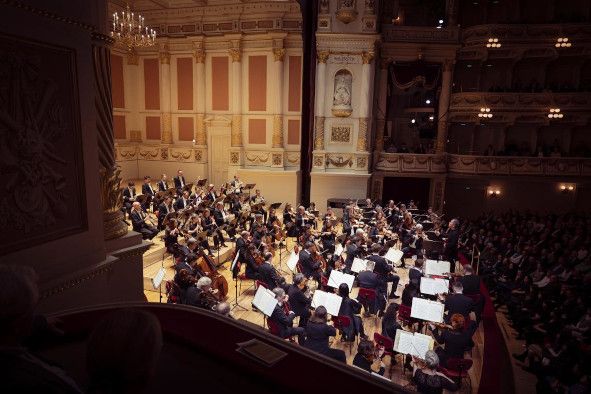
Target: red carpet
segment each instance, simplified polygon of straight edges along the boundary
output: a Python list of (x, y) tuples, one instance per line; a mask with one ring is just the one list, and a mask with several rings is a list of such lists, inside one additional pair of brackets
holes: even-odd
[[(481, 293), (484, 297), (485, 301), (484, 309), (482, 315), (482, 320), (484, 335), (483, 363), (481, 379), (479, 385), (479, 394), (498, 393), (506, 393), (510, 394), (515, 392), (511, 359), (498, 324), (495, 311), (487, 287), (481, 282)], [(459, 253), (459, 260), (462, 265), (471, 264), (463, 254)]]

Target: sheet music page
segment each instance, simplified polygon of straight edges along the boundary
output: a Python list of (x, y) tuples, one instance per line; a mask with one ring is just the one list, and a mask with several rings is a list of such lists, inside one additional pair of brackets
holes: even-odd
[(449, 281), (446, 279), (436, 278), (422, 277), (420, 284), (420, 292), (424, 294), (434, 295), (438, 294), (449, 293)]
[(413, 345), (412, 343), (413, 339), (413, 334), (409, 332), (405, 331), (401, 329), (397, 329), (395, 337), (394, 346), (394, 351), (404, 354), (414, 354)]
[(340, 308), (342, 301), (342, 297), (332, 293), (325, 292), (320, 290), (315, 290), (312, 302), (312, 307), (316, 308), (319, 306), (324, 306), (329, 314), (333, 316), (338, 316)]
[(260, 285), (253, 299), (252, 304), (264, 314), (269, 317), (271, 316), (275, 307), (278, 303), (273, 292), (267, 289)]
[(339, 287), (341, 283), (346, 283), (349, 287), (349, 291), (352, 291), (353, 284), (355, 277), (352, 275), (343, 273), (339, 271), (332, 269), (328, 282), (328, 286), (332, 287), (337, 288)]
[(160, 268), (160, 269), (156, 275), (152, 278), (152, 284), (154, 289), (158, 289), (160, 287), (161, 283), (165, 277), (166, 271), (164, 268)]
[(299, 260), (299, 254), (298, 254), (293, 251), (292, 251), (287, 262), (287, 265), (290, 270), (295, 272), (297, 263)]
[(240, 253), (237, 250), (236, 253), (234, 260), (232, 262), (231, 266), (231, 270), (233, 271), (237, 263)]
[(337, 243), (336, 247), (335, 245), (335, 250), (334, 255), (337, 256), (341, 256), (342, 252), (343, 254), (344, 249), (342, 245), (343, 244)]
[(412, 301), (411, 313), (411, 317), (434, 322), (441, 323), (443, 320), (444, 304), (437, 302), (424, 299), (416, 297), (414, 297)]
[(434, 339), (430, 336), (419, 333), (415, 333), (413, 337), (413, 347), (416, 352), (416, 356), (424, 360), (426, 352), (433, 349)]
[(385, 259), (393, 263), (399, 262), (403, 255), (403, 252), (392, 247), (391, 247), (384, 256)]
[(450, 272), (450, 263), (447, 261), (441, 261), (431, 260), (427, 259), (425, 265), (425, 275), (431, 275), (444, 276)]
[(358, 258), (354, 258), (351, 268), (351, 271), (354, 272), (358, 273), (362, 271), (366, 270), (367, 266), (367, 260), (365, 260)]

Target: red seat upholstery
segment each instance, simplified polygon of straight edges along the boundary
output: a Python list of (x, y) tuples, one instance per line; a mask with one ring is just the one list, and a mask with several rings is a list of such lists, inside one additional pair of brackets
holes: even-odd
[(463, 378), (467, 378), (471, 387), (471, 382), (468, 373), (473, 364), (473, 359), (455, 358), (451, 358), (447, 360), (447, 364), (446, 368), (441, 367), (441, 372), (449, 378), (457, 380), (458, 385), (461, 386), (461, 382)]
[(411, 326), (415, 321), (411, 316), (411, 307), (410, 307), (400, 304), (398, 311), (398, 320), (402, 322), (403, 324), (407, 326)]

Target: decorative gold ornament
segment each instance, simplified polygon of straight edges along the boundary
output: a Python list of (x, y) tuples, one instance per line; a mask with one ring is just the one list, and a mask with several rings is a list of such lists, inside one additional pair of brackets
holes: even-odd
[(349, 117), (352, 113), (352, 109), (334, 109), (334, 107), (331, 111), (334, 117)]
[(196, 128), (195, 143), (196, 145), (200, 145), (202, 146), (207, 144), (207, 140), (206, 129), (204, 119), (204, 114), (197, 114), (196, 117)]
[(127, 55), (127, 64), (130, 65), (138, 65), (139, 63), (139, 57), (136, 51), (132, 48), (131, 50), (128, 50)]
[(118, 167), (109, 168), (101, 167), (99, 171), (101, 194), (101, 201), (103, 209), (104, 240), (117, 238), (125, 235), (128, 231), (127, 227), (123, 221), (124, 217), (121, 211), (122, 203), (121, 176), (120, 178), (121, 169)]
[(286, 51), (286, 49), (282, 48), (274, 48), (273, 51), (275, 61), (283, 62)]
[(273, 148), (279, 148), (283, 147), (283, 116), (281, 115), (275, 115), (273, 121), (273, 129), (272, 144)]
[(234, 147), (238, 147), (242, 146), (242, 132), (241, 123), (242, 119), (241, 115), (233, 115), (232, 117), (231, 134), (231, 145)]
[(374, 58), (375, 55), (374, 52), (367, 52), (363, 51), (361, 56), (362, 56), (363, 65), (364, 64), (370, 64)]
[(241, 50), (238, 48), (233, 48), (228, 50), (229, 54), (231, 57), (232, 58), (232, 62), (240, 62), (241, 60)]
[(204, 63), (205, 61), (206, 55), (204, 50), (202, 49), (198, 49), (200, 50), (196, 50), (193, 55), (194, 55), (195, 61), (197, 63)]
[(359, 130), (357, 144), (357, 151), (361, 151), (363, 152), (367, 151), (367, 139), (368, 119), (366, 118), (360, 118), (359, 121)]
[(324, 148), (324, 136), (325, 118), (323, 117), (316, 117), (315, 122), (315, 140), (314, 149), (317, 150), (323, 150)]
[(317, 59), (318, 63), (320, 63), (325, 64), (330, 54), (330, 52), (328, 51), (318, 51), (317, 54)]
[(344, 143), (349, 143), (351, 140), (351, 135), (352, 127), (349, 125), (333, 125), (331, 128), (331, 134), (330, 138), (331, 142)]
[(162, 133), (161, 138), (161, 142), (166, 144), (170, 144), (174, 141), (172, 141), (171, 120), (171, 114), (169, 113), (162, 113), (161, 117)]
[(170, 64), (170, 53), (166, 52), (161, 52), (159, 56), (160, 58), (160, 63), (163, 64)]

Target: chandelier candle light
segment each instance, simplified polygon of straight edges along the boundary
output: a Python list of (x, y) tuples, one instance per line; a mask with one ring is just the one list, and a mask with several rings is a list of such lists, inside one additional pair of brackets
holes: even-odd
[(139, 14), (136, 16), (130, 9), (129, 5), (126, 6), (126, 11), (116, 12), (112, 14), (112, 24), (111, 37), (119, 41), (130, 50), (136, 47), (147, 47), (155, 45), (156, 31), (145, 25), (145, 18)]

